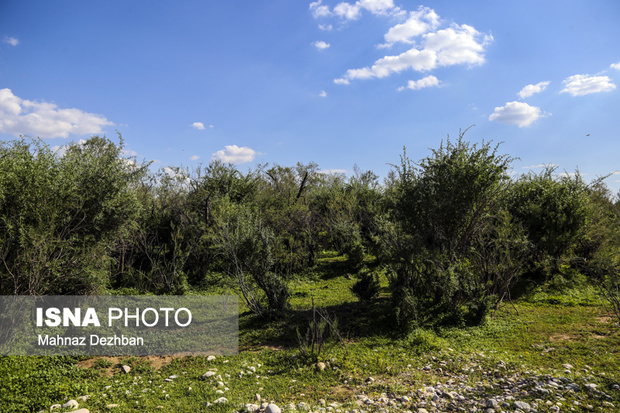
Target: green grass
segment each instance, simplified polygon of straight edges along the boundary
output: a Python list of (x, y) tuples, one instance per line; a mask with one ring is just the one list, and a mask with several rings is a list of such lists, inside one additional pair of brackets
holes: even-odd
[[(274, 401), (286, 412), (288, 404), (303, 401), (314, 406), (322, 399), (344, 403), (342, 411), (353, 409), (353, 396), (364, 392), (369, 395), (385, 393), (401, 394), (454, 377), (473, 386), (517, 374), (565, 376), (578, 383), (595, 382), (608, 393), (616, 406), (620, 406), (620, 391), (610, 389), (610, 385), (620, 383), (620, 329), (609, 316), (601, 299), (594, 300), (588, 288), (541, 289), (530, 292), (512, 305), (508, 302), (482, 326), (433, 330), (418, 329), (405, 336), (395, 336), (386, 308), (388, 301), (385, 291), (380, 298), (370, 303), (360, 303), (349, 290), (356, 278), (346, 278), (346, 272), (334, 277), (326, 274), (338, 257), (324, 258), (324, 269), (313, 278), (292, 283), (292, 310), (285, 320), (261, 321), (245, 311), (240, 318), (241, 354), (207, 361), (206, 357), (181, 357), (160, 364), (156, 358), (95, 359), (90, 361), (73, 357), (0, 357), (0, 412), (33, 412), (85, 395), (92, 396), (79, 404), (93, 412), (173, 411), (178, 412), (203, 411), (209, 403), (224, 395), (230, 403), (210, 406), (208, 411), (227, 412), (240, 409), (247, 403), (255, 403), (257, 392), (265, 401)], [(296, 330), (306, 328), (313, 302), (337, 318), (343, 342), (336, 342), (315, 358), (304, 357), (298, 352)], [(582, 394), (565, 395), (567, 407), (576, 400), (606, 410), (601, 400)], [(202, 379), (202, 374), (214, 368), (225, 386), (218, 386), (219, 378)], [(120, 364), (128, 364), (133, 368), (128, 375), (120, 372)], [(316, 360), (329, 365), (324, 371), (317, 370)], [(575, 366), (570, 374), (564, 372), (564, 362)], [(169, 383), (163, 380), (172, 375), (180, 376)], [(115, 409), (106, 408), (111, 404), (119, 404)], [(382, 278), (382, 287), (387, 287), (387, 280)], [(366, 382), (370, 376), (376, 381)]]

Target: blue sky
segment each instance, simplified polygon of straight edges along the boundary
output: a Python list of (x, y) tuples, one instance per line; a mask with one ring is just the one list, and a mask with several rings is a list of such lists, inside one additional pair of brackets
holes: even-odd
[[(322, 170), (352, 172), (354, 164), (384, 176), (406, 146), (408, 155), (417, 161), (449, 135), (456, 139), (460, 130), (476, 124), (465, 136), (472, 141), (491, 140), (502, 143), (500, 151), (521, 158), (513, 163), (515, 174), (541, 170), (542, 164), (558, 165), (558, 173), (580, 171), (586, 180), (620, 170), (620, 87), (620, 2), (613, 0), (587, 1), (434, 1), (423, 3), (396, 0), (320, 1), (57, 1), (0, 1), (0, 140), (22, 135), (44, 138), (52, 147), (98, 134), (114, 138), (117, 130), (124, 136), (128, 155), (156, 161), (155, 166), (192, 166), (216, 158), (235, 163), (243, 170), (261, 163), (288, 165), (315, 161)], [(620, 173), (605, 180), (615, 193), (620, 189)]]

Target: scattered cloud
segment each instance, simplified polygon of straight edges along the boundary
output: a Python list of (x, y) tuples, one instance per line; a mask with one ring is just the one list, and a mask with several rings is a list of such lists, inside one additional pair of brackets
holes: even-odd
[(440, 85), (439, 81), (436, 77), (431, 75), (418, 80), (417, 81), (409, 80), (407, 86), (402, 86), (398, 88), (398, 92), (406, 89), (417, 90), (430, 87), (436, 87)]
[(318, 18), (331, 16), (332, 14), (328, 6), (322, 5), (322, 0), (319, 0), (314, 2), (310, 3), (309, 8), (311, 11), (314, 18)]
[(527, 103), (514, 101), (513, 102), (509, 102), (504, 106), (495, 108), (494, 113), (489, 116), (489, 121), (496, 121), (521, 127), (527, 127), (539, 118), (543, 116), (541, 109), (537, 107), (528, 105)]
[(332, 175), (339, 174), (343, 174), (347, 173), (347, 170), (345, 169), (328, 169), (324, 170), (320, 170), (319, 173), (324, 174)]
[(526, 86), (519, 92), (518, 91), (518, 96), (522, 99), (524, 99), (533, 95), (541, 92), (545, 90), (546, 88), (550, 83), (550, 81), (543, 81), (545, 82), (540, 82), (536, 84), (530, 84)]
[(200, 156), (196, 155), (194, 155), (190, 157), (190, 160), (194, 161), (200, 159)]
[(192, 127), (198, 130), (204, 130), (205, 128), (204, 124), (201, 122), (195, 122), (191, 124)]
[(18, 39), (14, 37), (5, 36), (3, 40), (3, 42), (12, 46), (16, 46), (20, 43), (19, 39)]
[(581, 96), (601, 92), (610, 91), (616, 88), (615, 84), (611, 82), (610, 78), (607, 76), (574, 75), (573, 75), (564, 80), (563, 83), (565, 86), (560, 93), (568, 93), (574, 96)]
[(322, 50), (326, 49), (330, 47), (330, 44), (323, 41), (317, 41), (312, 44), (317, 48), (317, 49)]
[(620, 62), (613, 64), (610, 65), (611, 68), (616, 70), (620, 70)]
[(366, 10), (373, 14), (379, 15), (391, 13), (397, 13), (401, 10), (393, 5), (393, 0), (360, 0), (354, 3), (340, 2), (331, 10), (328, 6), (322, 4), (322, 0), (320, 0), (310, 3), (309, 8), (314, 18), (323, 18), (332, 16), (336, 16), (345, 20), (355, 20), (359, 18), (362, 10)]
[(323, 90), (323, 92), (322, 90), (319, 94), (320, 97), (325, 97), (327, 96), (327, 92)]
[(403, 23), (394, 26), (383, 36), (386, 42), (385, 46), (389, 47), (395, 43), (400, 42), (410, 44), (415, 44), (414, 38), (435, 29), (439, 26), (439, 17), (434, 10), (426, 7), (420, 6), (417, 11), (410, 12), (407, 20)]
[(136, 156), (139, 154), (136, 151), (128, 149), (123, 149), (122, 151), (122, 155), (125, 156)]
[(321, 30), (326, 31), (330, 31), (334, 28), (333, 27), (330, 23), (329, 25), (319, 24), (318, 27)]
[(24, 134), (45, 138), (67, 138), (70, 134), (78, 135), (101, 134), (103, 127), (114, 124), (101, 115), (90, 113), (77, 109), (61, 109), (55, 104), (42, 101), (38, 102), (23, 99), (14, 95), (10, 88), (0, 89), (0, 132), (11, 134), (17, 136)]
[(212, 157), (213, 160), (220, 160), (227, 163), (241, 164), (253, 161), (258, 152), (248, 147), (239, 147), (236, 145), (226, 145), (225, 149), (215, 152)]
[(353, 4), (342, 2), (335, 6), (333, 10), (333, 13), (338, 16), (347, 20), (355, 20), (360, 17), (361, 6), (357, 3)]
[(372, 66), (358, 69), (349, 69), (344, 76), (335, 80), (336, 84), (347, 84), (354, 79), (384, 78), (394, 73), (399, 73), (405, 70), (412, 70), (420, 72), (430, 71), (438, 67), (465, 64), (474, 65), (481, 64), (485, 61), (484, 54), (485, 48), (492, 40), (492, 36), (482, 34), (472, 27), (467, 25), (453, 25), (449, 28), (423, 34), (420, 48), (414, 47), (398, 55), (384, 57), (375, 61)]

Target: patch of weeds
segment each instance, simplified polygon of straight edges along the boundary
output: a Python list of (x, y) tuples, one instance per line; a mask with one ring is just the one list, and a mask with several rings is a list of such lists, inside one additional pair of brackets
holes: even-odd
[(114, 363), (104, 358), (98, 358), (93, 364), (93, 368), (100, 369), (106, 369), (112, 366), (113, 364)]

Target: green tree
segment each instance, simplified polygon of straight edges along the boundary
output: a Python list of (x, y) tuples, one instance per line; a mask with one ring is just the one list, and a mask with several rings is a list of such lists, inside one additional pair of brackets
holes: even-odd
[(479, 146), (463, 141), (463, 131), (455, 143), (448, 140), (429, 156), (416, 163), (412, 162), (405, 153), (401, 158), (401, 164), (396, 169), (398, 180), (392, 193), (394, 205), (393, 211), (398, 237), (393, 256), (391, 284), (393, 304), (398, 321), (405, 327), (414, 319), (418, 324), (480, 322), (493, 302), (492, 287), (488, 285), (480, 259), (483, 255), (475, 252), (480, 249), (479, 242), (491, 231), (493, 218), (500, 211), (502, 195), (509, 179), (508, 170), (513, 158), (498, 154), (498, 146), (492, 148), (488, 142)]
[(584, 234), (589, 213), (588, 206), (588, 194), (587, 187), (578, 173), (573, 176), (569, 175), (556, 176), (556, 167), (548, 167), (539, 174), (530, 173), (522, 176), (511, 185), (506, 198), (506, 207), (515, 220), (524, 228), (532, 245), (530, 262), (531, 272), (535, 279), (544, 279), (557, 270), (563, 257), (570, 258), (574, 249)]
[(93, 137), (84, 142), (67, 145), (63, 156), (53, 153), (48, 146), (37, 140), (4, 142), (0, 147), (0, 270), (1, 290), (3, 294), (85, 294), (104, 289), (108, 283), (111, 250), (118, 239), (126, 235), (139, 211), (134, 188), (146, 168), (122, 156), (123, 141), (118, 145), (105, 138)]

